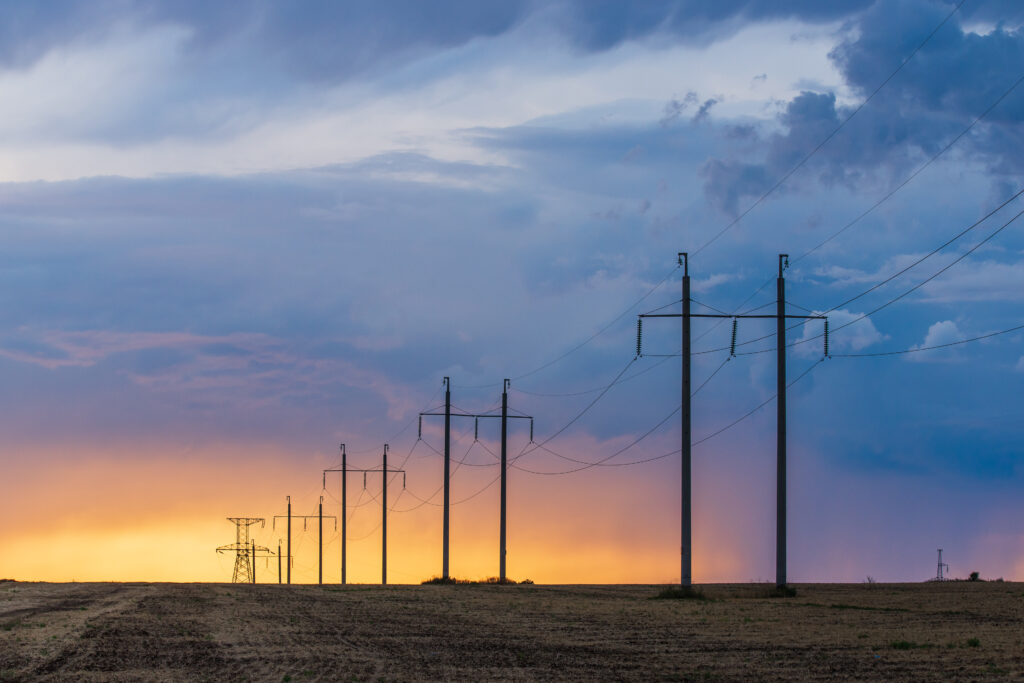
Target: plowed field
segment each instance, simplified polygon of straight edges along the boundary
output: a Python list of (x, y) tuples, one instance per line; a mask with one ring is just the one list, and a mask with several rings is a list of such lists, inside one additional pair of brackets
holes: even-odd
[(53, 584), (0, 582), (0, 680), (105, 681), (523, 680), (858, 679), (948, 680), (1024, 677), (1024, 584), (969, 582), (886, 585), (798, 585), (796, 597), (770, 599), (764, 586), (704, 586), (705, 600), (653, 600), (657, 586), (303, 586), (200, 584)]

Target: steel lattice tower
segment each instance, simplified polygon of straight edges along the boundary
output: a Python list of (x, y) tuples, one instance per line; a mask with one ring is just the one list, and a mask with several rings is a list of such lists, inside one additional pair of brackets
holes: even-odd
[(264, 551), (269, 553), (269, 548), (258, 546), (250, 539), (250, 527), (258, 522), (261, 527), (265, 526), (265, 518), (258, 518), (238, 517), (226, 519), (236, 525), (236, 543), (228, 545), (221, 546), (216, 549), (218, 553), (234, 551), (236, 555), (232, 579), (232, 583), (255, 583), (255, 556), (258, 551)]

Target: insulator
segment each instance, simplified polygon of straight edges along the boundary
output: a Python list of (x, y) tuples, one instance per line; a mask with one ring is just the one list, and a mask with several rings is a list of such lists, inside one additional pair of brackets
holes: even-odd
[(303, 522), (304, 530), (305, 532), (307, 529), (307, 521), (305, 517)]
[(731, 340), (730, 351), (730, 357), (735, 356), (735, 352), (737, 336), (738, 325), (738, 321), (735, 317), (733, 320)]
[(364, 470), (363, 474), (364, 474), (363, 488), (365, 491), (367, 484), (367, 474)]
[(829, 323), (827, 317), (824, 322), (824, 354), (826, 358), (829, 357)]
[(530, 442), (532, 443), (534, 440), (534, 422), (532, 417), (530, 420)]
[(474, 437), (474, 441), (478, 441), (478, 433), (479, 419), (475, 417)]
[(403, 489), (407, 488), (406, 487), (406, 474), (403, 470)]
[(419, 416), (418, 433), (418, 439), (422, 439), (422, 415)]
[(326, 489), (326, 472), (324, 472), (323, 475), (323, 481), (322, 488), (325, 489)]
[(637, 322), (637, 333), (636, 356), (639, 357), (642, 355), (642, 318), (638, 317)]

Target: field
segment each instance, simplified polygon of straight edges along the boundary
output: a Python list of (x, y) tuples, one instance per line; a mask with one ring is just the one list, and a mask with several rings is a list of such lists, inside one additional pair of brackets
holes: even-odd
[(649, 599), (661, 589), (651, 586), (297, 586), (209, 584), (57, 584), (0, 582), (0, 680), (110, 681), (165, 680), (311, 681), (316, 680), (659, 680), (844, 678), (855, 679), (973, 679), (1024, 676), (1024, 583), (966, 582), (908, 584), (798, 585), (795, 597), (767, 597), (769, 586), (702, 586), (705, 599)]

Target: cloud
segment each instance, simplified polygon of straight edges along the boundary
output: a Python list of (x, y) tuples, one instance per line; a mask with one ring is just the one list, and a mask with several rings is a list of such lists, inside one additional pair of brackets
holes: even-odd
[[(889, 338), (876, 328), (871, 318), (860, 318), (864, 314), (843, 309), (832, 310), (827, 314), (831, 331), (829, 341), (830, 352), (847, 351), (860, 351)], [(797, 354), (808, 357), (821, 355), (824, 341), (821, 337), (824, 324), (820, 321), (809, 321), (803, 325), (803, 332), (800, 338), (794, 342), (794, 350)], [(823, 311), (815, 311), (810, 315), (822, 315)]]
[[(888, 184), (941, 149), (1020, 77), (1014, 66), (1024, 61), (1024, 31), (1001, 25), (982, 35), (965, 31), (955, 16), (845, 127), (818, 150), (801, 173), (786, 184), (788, 192), (812, 179), (819, 183), (860, 188)], [(777, 119), (781, 129), (764, 138), (764, 157), (756, 162), (712, 158), (704, 167), (705, 189), (712, 202), (726, 213), (735, 213), (738, 200), (756, 196), (788, 172), (854, 112), (853, 106), (875, 91), (949, 10), (946, 5), (928, 0), (903, 0), (876, 4), (853, 18), (846, 36), (830, 53), (853, 97), (840, 101), (835, 90), (823, 92), (805, 91), (788, 101)], [(1024, 169), (1018, 156), (1009, 151), (1019, 147), (1024, 131), (1019, 124), (1024, 115), (1024, 89), (1014, 91), (945, 157), (976, 160), (996, 174), (1018, 174)]]

